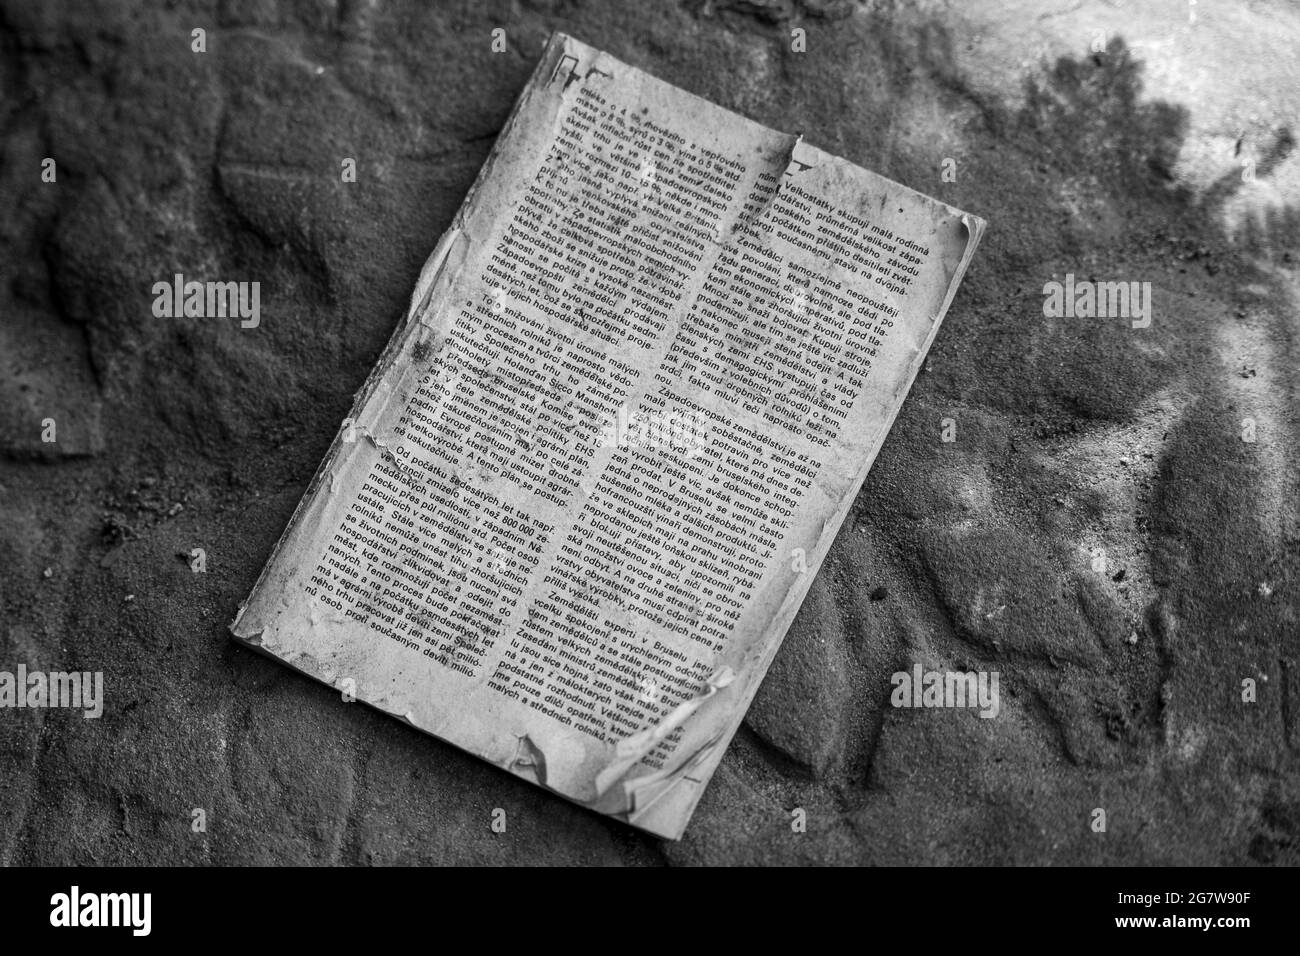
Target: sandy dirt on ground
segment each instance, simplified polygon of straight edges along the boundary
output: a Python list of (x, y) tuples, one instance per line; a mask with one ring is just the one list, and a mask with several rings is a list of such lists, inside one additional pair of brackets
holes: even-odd
[[(1299, 10), (1286, 2), (607, 2), (22, 2), (2, 0), (0, 29), (0, 668), (103, 671), (107, 705), (98, 721), (55, 709), (0, 712), (0, 863), (1300, 863), (1300, 657), (1297, 653), (1297, 327), (1300, 308)], [(421, 265), (464, 196), (551, 29), (561, 29), (694, 92), (988, 219), (991, 227), (904, 408), (745, 722), (680, 844), (662, 843), (584, 811), (233, 645), (226, 631), (404, 307)], [(262, 324), (154, 318), (151, 286), (174, 275), (261, 281)], [(1000, 672), (1002, 713), (892, 709), (890, 675), (913, 667)], [(1152, 283), (1153, 323), (1043, 317), (1043, 284), (1066, 276)], [(42, 158), (57, 160), (57, 183), (40, 182)], [(340, 182), (340, 161), (356, 159), (357, 183)], [(191, 52), (192, 29), (207, 30), (207, 53)], [(207, 573), (191, 572), (191, 549), (205, 549)], [(58, 443), (40, 441), (44, 419), (56, 419)], [(806, 30), (807, 53), (791, 51), (791, 30)], [(508, 51), (490, 52), (496, 27), (507, 30)], [(490, 829), (496, 807), (507, 809), (506, 833)]]

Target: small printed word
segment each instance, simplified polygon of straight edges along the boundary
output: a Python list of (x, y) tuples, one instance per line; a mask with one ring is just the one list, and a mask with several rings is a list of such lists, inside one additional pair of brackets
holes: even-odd
[(1159, 900), (1159, 894), (1131, 894), (1121, 892), (1117, 894), (1119, 904), (1127, 904), (1142, 905), (1148, 908)]
[(52, 927), (131, 927), (136, 937), (149, 936), (151, 929), (151, 893), (89, 893), (82, 896), (77, 885), (73, 885), (69, 894), (59, 893), (52, 896), (50, 922)]
[(979, 718), (995, 718), (1000, 711), (999, 672), (924, 672), (918, 662), (911, 673), (903, 671), (894, 673), (890, 679), (894, 689), (891, 694), (891, 705), (897, 708), (969, 708), (980, 707)]
[(1151, 282), (1096, 282), (1089, 280), (1076, 281), (1074, 273), (1067, 273), (1064, 284), (1053, 280), (1046, 283), (1043, 288), (1044, 297), (1043, 315), (1050, 318), (1132, 318), (1131, 328), (1147, 328), (1151, 325), (1152, 305)]
[(214, 318), (239, 317), (243, 328), (256, 328), (260, 323), (260, 282), (214, 282), (185, 281), (183, 274), (177, 273), (171, 282), (159, 281), (152, 286), (152, 293), (155, 297), (152, 309), (154, 316), (160, 318)]
[(85, 719), (99, 718), (103, 712), (103, 672), (54, 672), (28, 671), (25, 665), (19, 664), (17, 674), (0, 670), (0, 708), (60, 708), (83, 709)]

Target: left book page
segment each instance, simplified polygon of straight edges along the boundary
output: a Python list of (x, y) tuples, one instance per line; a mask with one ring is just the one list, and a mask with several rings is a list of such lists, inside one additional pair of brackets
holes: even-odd
[(877, 454), (979, 241), (982, 221), (678, 89), (566, 36), (551, 40), (470, 193), (422, 271), (412, 302), (231, 629), (236, 638), (350, 695), (576, 802), (665, 837), (680, 837)]

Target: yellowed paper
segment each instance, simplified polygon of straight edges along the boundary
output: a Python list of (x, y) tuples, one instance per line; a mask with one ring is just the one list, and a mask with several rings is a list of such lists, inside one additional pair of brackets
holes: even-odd
[(893, 422), (979, 240), (984, 222), (686, 93), (564, 35), (555, 35), (468, 197), (423, 270), (410, 307), (231, 630), (237, 638), (359, 699), (581, 804), (677, 839), (739, 723)]

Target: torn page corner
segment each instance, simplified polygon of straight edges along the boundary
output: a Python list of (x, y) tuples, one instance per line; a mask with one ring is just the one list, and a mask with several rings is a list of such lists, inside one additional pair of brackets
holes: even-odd
[(657, 745), (680, 727), (708, 701), (734, 681), (735, 673), (731, 667), (725, 666), (711, 674), (703, 688), (696, 696), (679, 704), (657, 723), (622, 739), (615, 745), (610, 762), (596, 775), (595, 786), (597, 796), (603, 796), (630, 771)]
[(987, 226), (987, 220), (966, 212), (961, 212), (960, 220), (968, 235), (971, 248), (978, 244)]
[(264, 629), (247, 626), (240, 623), (246, 606), (242, 606), (235, 619), (228, 626), (227, 630), (236, 640), (254, 645), (261, 644)]

